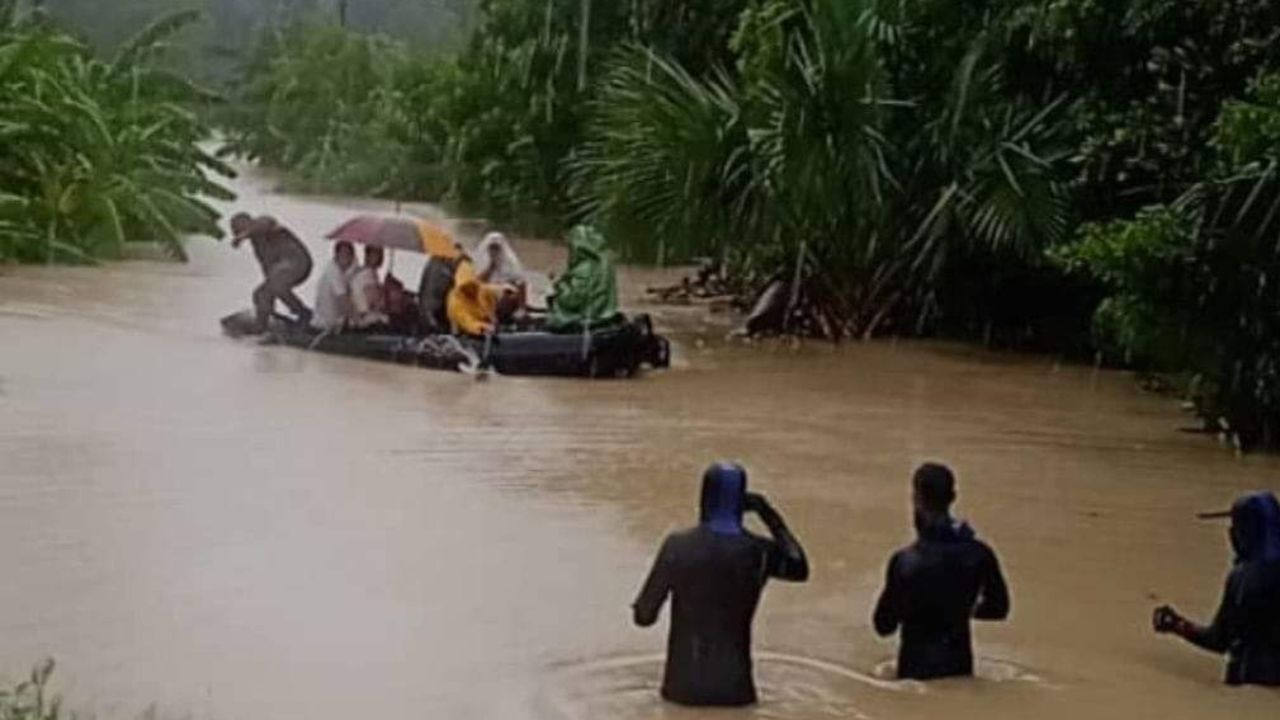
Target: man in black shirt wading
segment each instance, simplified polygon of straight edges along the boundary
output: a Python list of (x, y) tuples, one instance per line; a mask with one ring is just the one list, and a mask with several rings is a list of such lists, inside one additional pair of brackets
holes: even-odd
[[(635, 623), (646, 627), (654, 624), (669, 593), (672, 597), (672, 614), (662, 692), (663, 698), (680, 704), (730, 706), (752, 704), (757, 698), (752, 673), (751, 646), (751, 622), (767, 579), (773, 577), (802, 583), (809, 576), (805, 553), (780, 516), (761, 495), (746, 493), (746, 472), (738, 465), (718, 464), (705, 471), (701, 495), (701, 520), (698, 526), (668, 536), (641, 591), (633, 605)], [(770, 531), (772, 540), (748, 533), (742, 525), (743, 509), (755, 512)]]
[(920, 680), (952, 676), (969, 676), (974, 672), (969, 619), (1004, 620), (1011, 609), (1007, 588), (994, 551), (976, 538), (969, 525), (953, 520), (948, 511), (955, 498), (955, 479), (949, 468), (936, 464), (925, 464), (916, 471), (913, 480), (914, 519), (918, 540), (893, 555), (888, 567), (886, 584), (873, 615), (876, 632), (885, 637), (901, 629), (901, 642), (897, 667), (898, 678)]

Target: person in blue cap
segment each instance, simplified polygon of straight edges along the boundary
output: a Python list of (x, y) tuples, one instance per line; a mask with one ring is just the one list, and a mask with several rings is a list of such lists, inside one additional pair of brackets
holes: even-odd
[[(708, 469), (702, 479), (700, 523), (695, 527), (668, 535), (633, 606), (635, 624), (644, 627), (654, 625), (669, 594), (673, 600), (662, 696), (675, 703), (700, 706), (739, 706), (757, 702), (751, 655), (751, 623), (768, 577), (803, 583), (810, 573), (803, 549), (780, 516), (763, 496), (747, 492), (747, 474), (740, 465), (719, 462)], [(753, 511), (768, 529), (772, 540), (749, 533), (743, 525), (743, 511)]]
[(1271, 492), (1259, 492), (1237, 499), (1229, 513), (1209, 513), (1200, 517), (1231, 517), (1230, 539), (1236, 555), (1234, 564), (1228, 576), (1219, 609), (1209, 625), (1202, 626), (1185, 618), (1167, 604), (1155, 609), (1153, 621), (1156, 633), (1174, 634), (1203, 649), (1228, 656), (1226, 683), (1233, 685), (1246, 684), (1280, 686), (1280, 503)]

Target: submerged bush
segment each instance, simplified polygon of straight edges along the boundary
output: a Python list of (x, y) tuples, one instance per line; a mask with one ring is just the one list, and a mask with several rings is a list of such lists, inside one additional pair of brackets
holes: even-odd
[(50, 692), (49, 685), (54, 669), (54, 661), (46, 660), (35, 667), (27, 679), (8, 689), (0, 689), (0, 720), (66, 720), (69, 716), (62, 710), (60, 698)]
[(79, 262), (120, 256), (127, 242), (160, 242), (176, 257), (185, 257), (181, 238), (189, 233), (219, 237), (218, 213), (201, 199), (234, 197), (209, 175), (230, 177), (231, 171), (199, 146), (209, 131), (189, 108), (204, 95), (190, 83), (159, 68), (168, 38), (198, 17), (195, 13), (180, 13), (160, 19), (123, 46), (111, 61), (96, 58), (84, 45), (35, 15), (20, 15), (17, 0), (0, 0), (0, 260)]

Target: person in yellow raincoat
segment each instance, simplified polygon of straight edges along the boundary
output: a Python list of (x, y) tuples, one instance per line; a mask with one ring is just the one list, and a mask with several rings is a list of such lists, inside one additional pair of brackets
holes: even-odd
[(454, 279), (454, 285), (447, 298), (447, 312), (449, 320), (456, 332), (468, 335), (481, 336), (493, 333), (497, 320), (498, 308), (503, 292), (503, 287), (484, 283), (479, 279), (471, 262), (464, 258), (458, 265)]

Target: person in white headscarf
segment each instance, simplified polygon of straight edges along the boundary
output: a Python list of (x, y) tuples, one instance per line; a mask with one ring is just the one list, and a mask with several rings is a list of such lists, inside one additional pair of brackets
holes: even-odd
[(486, 235), (477, 247), (474, 256), (477, 277), (484, 282), (491, 284), (516, 286), (525, 284), (525, 273), (522, 265), (507, 239), (502, 233), (493, 232)]
[(527, 303), (527, 278), (523, 266), (506, 237), (502, 233), (492, 232), (485, 236), (476, 248), (474, 259), (477, 279), (483, 283), (504, 288), (503, 301), (499, 303), (498, 315), (501, 320), (509, 319), (522, 311)]

